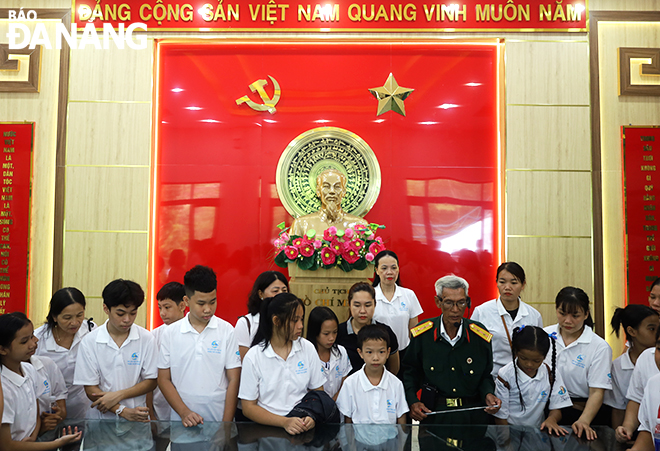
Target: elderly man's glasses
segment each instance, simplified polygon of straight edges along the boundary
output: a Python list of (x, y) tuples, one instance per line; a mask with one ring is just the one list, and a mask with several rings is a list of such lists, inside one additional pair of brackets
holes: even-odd
[(452, 310), (455, 306), (459, 309), (464, 309), (467, 305), (467, 301), (465, 300), (455, 301), (457, 302), (449, 301), (442, 301), (441, 303), (443, 310)]

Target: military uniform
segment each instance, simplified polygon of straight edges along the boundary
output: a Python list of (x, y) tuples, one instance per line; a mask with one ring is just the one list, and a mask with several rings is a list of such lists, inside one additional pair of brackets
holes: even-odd
[[(492, 337), (481, 323), (464, 318), (461, 325), (462, 331), (460, 339), (453, 347), (441, 334), (441, 317), (436, 317), (420, 324), (413, 331), (413, 336), (403, 361), (404, 374), (403, 378), (407, 403), (411, 406), (420, 400), (416, 394), (426, 383), (437, 390), (434, 405), (424, 405), (432, 411), (457, 409), (469, 407), (484, 406), (486, 395), (495, 391), (495, 386), (491, 374), (493, 364), (492, 349), (490, 341)], [(482, 409), (452, 414), (442, 414), (429, 416), (423, 423), (450, 424), (483, 424), (489, 422), (489, 416)]]

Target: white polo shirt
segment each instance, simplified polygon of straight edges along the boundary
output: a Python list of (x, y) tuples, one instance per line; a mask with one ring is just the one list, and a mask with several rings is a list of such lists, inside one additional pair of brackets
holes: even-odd
[[(260, 314), (258, 313), (254, 315), (250, 314), (238, 319), (235, 328), (235, 335), (238, 346), (251, 347), (252, 342), (257, 332), (259, 324)], [(249, 327), (247, 326), (249, 321)]]
[(644, 394), (640, 406), (638, 414), (638, 419), (640, 423), (638, 430), (641, 431), (646, 431), (653, 434), (659, 417), (660, 397), (660, 374), (657, 374), (649, 379), (645, 387)]
[[(172, 382), (181, 398), (188, 408), (202, 416), (204, 420), (221, 422), (223, 418), (228, 381), (225, 370), (241, 367), (240, 357), (232, 326), (227, 322), (215, 316), (211, 318), (202, 332), (197, 332), (190, 322), (189, 315), (169, 326), (162, 335), (158, 364), (159, 369), (170, 369)], [(179, 416), (172, 408), (170, 420), (181, 421)]]
[(625, 352), (613, 361), (611, 369), (612, 383), (612, 389), (605, 392), (604, 397), (604, 404), (619, 410), (625, 410), (628, 402), (626, 395), (635, 366), (632, 362), (629, 355), (629, 347)]
[[(142, 327), (133, 324), (125, 341), (118, 347), (108, 332), (106, 323), (90, 332), (81, 342), (74, 378), (74, 385), (92, 386), (97, 385), (103, 392), (110, 392), (129, 388), (147, 379), (157, 379), (157, 352), (155, 339), (151, 333)], [(138, 406), (146, 406), (146, 394), (136, 397), (122, 400), (121, 404), (132, 409)], [(115, 414), (111, 412), (101, 413), (98, 409), (89, 407), (86, 419), (106, 419), (115, 418)]]
[(55, 363), (50, 358), (43, 356), (32, 355), (30, 362), (35, 370), (38, 378), (37, 383), (41, 388), (42, 393), (38, 396), (39, 412), (50, 412), (52, 403), (58, 400), (66, 400), (68, 393), (64, 379), (61, 372)]
[[(496, 377), (500, 368), (512, 361), (512, 354), (508, 336), (512, 338), (513, 329), (525, 325), (529, 325), (543, 327), (543, 321), (540, 313), (535, 309), (519, 299), (519, 305), (518, 312), (515, 319), (512, 319), (510, 314), (505, 308), (499, 298), (484, 303), (476, 307), (472, 314), (471, 319), (482, 323), (493, 336), (491, 343), (493, 351), (493, 367), (492, 376)], [(506, 324), (506, 331), (502, 320), (502, 318)], [(507, 329), (509, 334), (507, 337)]]
[[(67, 408), (67, 418), (72, 419), (84, 419), (91, 402), (87, 397), (84, 391), (84, 387), (73, 384), (75, 368), (80, 344), (83, 338), (90, 332), (88, 324), (89, 320), (84, 320), (81, 326), (75, 335), (70, 350), (58, 345), (50, 329), (43, 325), (35, 330), (34, 334), (39, 340), (36, 355), (48, 357), (53, 360), (60, 370), (64, 378), (68, 391), (68, 395), (66, 404)], [(99, 328), (96, 324), (92, 322), (95, 328)]]
[[(591, 327), (585, 325), (581, 336), (570, 345), (566, 346), (558, 329), (558, 323), (543, 329), (549, 334), (557, 332), (556, 346), (557, 350), (557, 368), (561, 368), (562, 376), (571, 398), (589, 398), (589, 388), (601, 388), (607, 390), (612, 388), (610, 375), (612, 358), (612, 351), (607, 342), (594, 333)], [(551, 366), (551, 350), (546, 357), (545, 363)]]
[(2, 424), (9, 424), (10, 426), (12, 440), (16, 441), (20, 441), (31, 435), (37, 424), (37, 398), (42, 394), (43, 386), (38, 383), (38, 376), (34, 368), (28, 363), (22, 362), (21, 365), (23, 376), (12, 371), (3, 365), (1, 374), (3, 397), (4, 395), (4, 410), (2, 416)]
[[(172, 409), (162, 393), (158, 387), (156, 387), (153, 392), (153, 406), (158, 420), (163, 421), (168, 421), (170, 418)], [(160, 352), (160, 344), (162, 339), (162, 335), (164, 331), (168, 326), (165, 324), (162, 325), (151, 331), (155, 339), (158, 352)]]
[(385, 369), (378, 385), (374, 386), (368, 378), (363, 368), (347, 378), (344, 383), (337, 399), (337, 406), (343, 415), (351, 418), (354, 424), (396, 424), (397, 419), (409, 411), (402, 382)]
[(352, 368), (346, 349), (340, 345), (336, 345), (336, 348), (332, 348), (329, 361), (327, 365), (322, 361), (322, 371), (326, 379), (323, 389), (330, 397), (334, 397), (341, 387), (343, 378), (347, 376), (351, 372)]
[(380, 283), (375, 289), (375, 298), (376, 302), (373, 320), (386, 324), (391, 328), (397, 337), (400, 351), (408, 346), (410, 341), (409, 332), (409, 320), (418, 316), (424, 312), (415, 293), (411, 290), (397, 285), (391, 301), (388, 301), (384, 295)]
[(644, 388), (651, 377), (652, 377), (660, 373), (655, 361), (655, 355), (656, 349), (654, 346), (643, 351), (638, 358), (632, 374), (626, 395), (626, 399), (641, 403), (644, 393)]
[[(549, 371), (545, 364), (540, 366), (535, 377), (531, 378), (518, 368), (514, 361), (501, 368), (495, 381), (496, 387), (495, 396), (502, 400), (502, 406), (494, 416), (501, 419), (506, 419), (510, 425), (532, 426), (538, 428), (545, 419), (544, 411), (550, 389)], [(555, 371), (555, 379), (550, 396), (549, 409), (553, 410), (573, 406), (558, 367)], [(521, 404), (519, 393), (521, 393), (525, 404), (525, 410)], [(501, 382), (500, 378), (509, 383), (509, 389)], [(518, 385), (516, 385), (516, 370), (518, 378)]]
[(322, 364), (314, 347), (309, 341), (302, 337), (292, 343), (292, 348), (286, 360), (282, 358), (274, 352), (270, 344), (265, 348), (260, 344), (249, 349), (243, 361), (239, 394), (239, 398), (243, 400), (257, 400), (257, 404), (261, 407), (276, 415), (285, 416), (299, 403), (308, 391), (322, 387), (326, 381), (321, 368)]

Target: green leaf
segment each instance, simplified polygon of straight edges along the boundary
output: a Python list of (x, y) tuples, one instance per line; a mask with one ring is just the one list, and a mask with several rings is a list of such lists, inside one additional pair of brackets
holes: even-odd
[(280, 229), (280, 230), (284, 230), (286, 226), (285, 227), (285, 222), (281, 222), (279, 225), (278, 223), (276, 227)]
[(344, 259), (341, 260), (340, 268), (345, 272), (349, 272), (352, 270), (352, 266)]
[(301, 269), (306, 270), (310, 270), (314, 263), (314, 259), (313, 256), (311, 257), (305, 257), (300, 260), (299, 261), (298, 265)]
[(276, 256), (274, 260), (275, 264), (280, 267), (285, 268), (287, 268), (288, 265), (286, 256), (284, 251), (280, 251)]
[(358, 259), (353, 265), (353, 268), (356, 270), (363, 270), (367, 268), (367, 263), (366, 259), (362, 258)]

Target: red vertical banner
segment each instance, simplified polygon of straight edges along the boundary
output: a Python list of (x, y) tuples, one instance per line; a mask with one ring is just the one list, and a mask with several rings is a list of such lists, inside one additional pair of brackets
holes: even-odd
[(658, 249), (660, 238), (658, 234), (659, 215), (657, 197), (660, 193), (660, 176), (657, 172), (656, 156), (660, 157), (660, 127), (647, 127), (623, 126), (622, 131), (624, 178), (624, 189), (626, 240), (628, 296), (628, 303), (646, 304), (650, 286), (655, 279), (660, 276), (660, 253)]
[(34, 122), (19, 123), (5, 122), (0, 124), (2, 144), (2, 152), (1, 156), (2, 170), (0, 201), (0, 314), (17, 311), (27, 312), (29, 242), (31, 198), (32, 156), (33, 146)]

